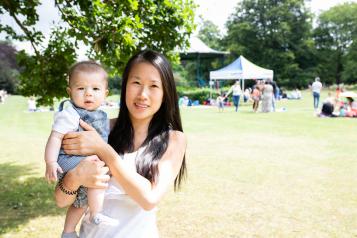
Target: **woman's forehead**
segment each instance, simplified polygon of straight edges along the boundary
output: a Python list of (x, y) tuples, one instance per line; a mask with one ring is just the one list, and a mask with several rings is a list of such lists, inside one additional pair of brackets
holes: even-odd
[(150, 63), (142, 62), (134, 65), (130, 71), (129, 75), (129, 79), (132, 78), (134, 78), (144, 80), (148, 80), (152, 81), (161, 82), (161, 77), (160, 73), (157, 68), (156, 68), (152, 65)]

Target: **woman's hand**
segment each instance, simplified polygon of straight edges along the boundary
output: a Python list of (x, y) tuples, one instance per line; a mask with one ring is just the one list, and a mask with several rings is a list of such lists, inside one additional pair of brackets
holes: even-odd
[(93, 156), (89, 156), (83, 160), (72, 170), (68, 172), (68, 176), (70, 176), (69, 180), (76, 184), (91, 188), (105, 188), (109, 185), (107, 183), (111, 177), (107, 174), (109, 170), (108, 167), (106, 167), (104, 162), (99, 159), (96, 155), (91, 155)]
[(71, 132), (66, 134), (63, 139), (62, 144), (64, 150), (66, 154), (77, 155), (89, 155), (98, 154), (99, 149), (103, 148), (106, 144), (99, 134), (97, 133), (95, 129), (88, 124), (81, 120), (80, 121), (80, 126), (86, 131), (76, 132)]
[[(108, 187), (108, 182), (111, 176), (107, 175), (109, 169), (103, 165), (105, 165), (103, 161), (99, 160), (97, 156), (93, 155), (88, 157), (83, 160), (73, 169), (67, 172), (65, 176), (62, 181), (62, 186), (68, 190), (75, 191), (82, 185), (86, 187), (95, 188), (99, 188), (103, 189)], [(74, 201), (76, 196), (71, 195), (67, 194), (62, 191), (57, 187), (55, 193), (55, 197), (57, 206), (62, 208), (71, 205)]]

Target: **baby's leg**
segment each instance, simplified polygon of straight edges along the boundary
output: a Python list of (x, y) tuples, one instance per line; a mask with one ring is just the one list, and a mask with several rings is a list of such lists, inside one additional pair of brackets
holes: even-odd
[(84, 208), (77, 208), (73, 206), (70, 206), (67, 211), (64, 227), (64, 229), (63, 233), (71, 233), (75, 232), (76, 227), (84, 213), (86, 209)]
[(104, 189), (100, 189), (88, 188), (88, 203), (89, 207), (90, 217), (92, 219), (94, 215), (95, 215), (103, 210), (103, 206), (105, 190)]
[(102, 224), (108, 225), (111, 226), (116, 226), (119, 224), (118, 220), (109, 217), (101, 213), (103, 209), (103, 205), (104, 199), (105, 190), (103, 189), (98, 189), (88, 188), (88, 192), (87, 197), (88, 195), (88, 201), (90, 216), (90, 221), (97, 225)]

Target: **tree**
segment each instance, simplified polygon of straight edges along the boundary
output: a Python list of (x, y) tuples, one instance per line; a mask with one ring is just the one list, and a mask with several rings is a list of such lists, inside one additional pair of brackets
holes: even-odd
[(198, 38), (199, 38), (207, 45), (211, 48), (217, 50), (223, 50), (221, 42), (220, 44), (222, 37), (220, 31), (217, 25), (216, 25), (212, 22), (208, 20), (203, 20), (205, 19), (201, 18), (201, 22), (199, 28)]
[(344, 64), (343, 62), (344, 68), (343, 66), (344, 69), (342, 73), (342, 80), (347, 84), (356, 84), (357, 82), (357, 40), (354, 40), (354, 41), (349, 48), (349, 50), (345, 57), (344, 58)]
[(188, 39), (194, 28), (193, 22), (195, 5), (192, 0), (161, 0), (155, 1), (135, 0), (79, 1), (63, 0), (55, 0), (54, 4), (59, 11), (64, 24), (53, 28), (48, 45), (44, 46), (44, 35), (34, 27), (39, 18), (35, 8), (40, 5), (40, 1), (4, 0), (0, 2), (0, 14), (8, 13), (15, 21), (22, 31), (21, 35), (9, 26), (5, 25), (0, 25), (0, 31), (5, 32), (9, 38), (22, 41), (29, 41), (34, 49), (35, 55), (27, 56), (24, 52), (20, 52), (19, 63), (22, 68), (21, 75), (21, 92), (25, 95), (35, 95), (39, 97), (38, 103), (52, 105), (54, 97), (60, 98), (66, 94), (64, 89), (66, 83), (65, 78), (68, 67), (76, 60), (75, 50), (81, 41), (89, 48), (88, 54), (90, 58), (98, 60), (108, 68), (112, 75), (121, 73), (126, 62), (131, 55), (140, 49), (149, 48), (163, 52), (172, 60), (178, 60), (178, 55), (172, 52), (176, 48), (185, 47), (188, 43)]
[(314, 46), (311, 37), (311, 14), (305, 7), (303, 0), (276, 0), (272, 1), (264, 0), (243, 0), (239, 2), (235, 11), (231, 16), (226, 24), (228, 31), (224, 40), (225, 44), (234, 57), (242, 55), (260, 66), (273, 69), (275, 79), (280, 85), (292, 87), (303, 87), (307, 85), (307, 81), (314, 75), (314, 67), (315, 61), (313, 51)]
[(344, 4), (338, 5), (320, 14), (318, 21), (318, 26), (314, 31), (314, 37), (321, 63), (319, 66), (321, 76), (325, 81), (326, 83), (331, 84), (335, 82), (338, 84), (343, 82), (350, 83), (357, 83), (356, 65), (357, 57), (356, 51), (357, 47), (355, 43), (357, 39), (357, 3), (346, 3)]
[(16, 62), (16, 56), (17, 52), (15, 48), (8, 42), (0, 42), (0, 90), (4, 88), (7, 92), (12, 94), (16, 92), (16, 90), (18, 83), (18, 66)]

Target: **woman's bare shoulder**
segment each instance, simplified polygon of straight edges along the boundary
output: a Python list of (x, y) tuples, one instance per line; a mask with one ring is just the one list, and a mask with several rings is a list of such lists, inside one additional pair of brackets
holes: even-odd
[(183, 132), (174, 130), (170, 130), (169, 135), (169, 142), (168, 147), (162, 158), (160, 164), (164, 164), (169, 161), (169, 164), (174, 165), (175, 169), (178, 173), (179, 168), (181, 167), (182, 161), (186, 152), (186, 149), (187, 143), (185, 134)]
[(181, 131), (175, 130), (171, 130), (169, 133), (169, 145), (178, 146), (185, 148), (186, 148), (187, 142), (187, 140), (185, 134)]

